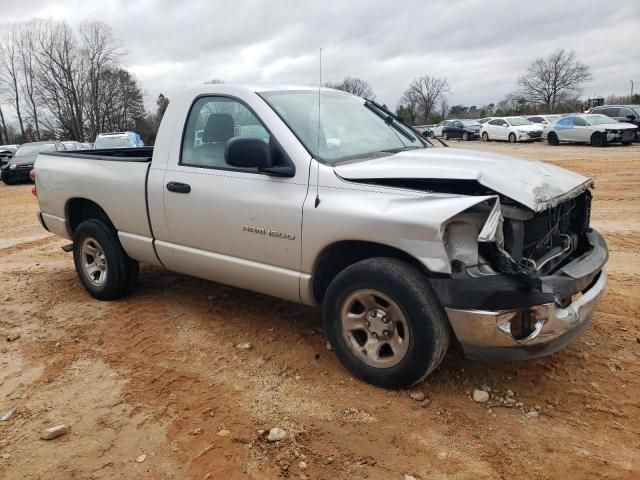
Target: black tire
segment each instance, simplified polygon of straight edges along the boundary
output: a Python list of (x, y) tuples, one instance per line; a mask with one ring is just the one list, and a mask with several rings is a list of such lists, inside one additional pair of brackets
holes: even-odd
[(489, 141), (489, 136), (487, 132), (483, 132), (481, 137), (482, 139), (482, 141), (487, 142)]
[[(349, 266), (337, 275), (330, 284), (326, 293), (323, 306), (323, 321), (327, 338), (336, 354), (345, 367), (356, 376), (369, 383), (386, 388), (398, 388), (407, 387), (421, 381), (441, 363), (449, 346), (450, 330), (446, 313), (436, 297), (427, 279), (422, 272), (405, 262), (389, 258), (371, 258)], [(381, 293), (393, 301), (398, 306), (406, 321), (405, 339), (408, 343), (406, 351), (395, 364), (383, 368), (370, 365), (357, 356), (348, 344), (343, 335), (341, 311), (349, 297), (368, 290), (373, 290)], [(364, 308), (363, 318), (367, 319), (370, 312)]]
[(448, 133), (446, 132), (447, 131), (443, 132), (442, 136), (445, 141), (449, 139)]
[[(77, 227), (73, 241), (73, 251), (75, 267), (79, 278), (85, 288), (92, 297), (101, 300), (114, 300), (130, 294), (134, 289), (137, 283), (139, 267), (138, 262), (130, 258), (123, 249), (113, 228), (100, 220), (93, 219), (84, 221)], [(87, 239), (93, 239), (97, 245), (101, 247), (106, 265), (106, 277), (103, 283), (99, 285), (94, 283), (83, 267), (83, 255), (82, 251), (83, 245)]]
[(630, 141), (626, 141), (621, 143), (623, 144), (621, 145), (626, 146), (631, 145), (632, 142)]
[(3, 169), (1, 173), (1, 178), (3, 182), (7, 185), (13, 185), (17, 183), (17, 180), (10, 174), (8, 169)]
[(517, 138), (515, 134), (514, 133), (510, 133), (508, 137), (509, 144), (510, 143), (515, 143), (517, 142)]
[(464, 132), (462, 136), (462, 140), (465, 141), (469, 141), (470, 139), (469, 134), (466, 132)]
[(548, 144), (551, 145), (555, 146), (559, 145), (559, 140), (556, 133), (554, 132), (550, 132), (547, 137)]
[(599, 132), (594, 132), (591, 137), (591, 141), (590, 142), (592, 146), (597, 147), (603, 147), (605, 144), (605, 138), (603, 134)]

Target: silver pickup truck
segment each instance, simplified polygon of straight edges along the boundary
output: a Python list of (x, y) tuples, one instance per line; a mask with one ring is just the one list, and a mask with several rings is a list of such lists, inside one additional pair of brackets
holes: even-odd
[(334, 90), (303, 87), (210, 85), (172, 99), (160, 126), (155, 147), (69, 152), (49, 152), (39, 155), (34, 168), (42, 227), (71, 241), (76, 271), (87, 292), (98, 300), (114, 300), (134, 291), (140, 262), (309, 305), (321, 305), (326, 336), (337, 356), (351, 372), (370, 383), (392, 388), (415, 384), (435, 369), (443, 359), (453, 334), (469, 358), (519, 360), (555, 353), (578, 337), (589, 323), (605, 287), (606, 242), (590, 225), (591, 179), (554, 166), (505, 156), (434, 146), (377, 103)]

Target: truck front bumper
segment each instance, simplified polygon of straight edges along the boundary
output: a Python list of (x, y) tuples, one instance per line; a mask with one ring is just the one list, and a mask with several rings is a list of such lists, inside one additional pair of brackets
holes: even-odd
[(594, 310), (600, 301), (606, 285), (606, 276), (604, 265), (608, 258), (608, 249), (603, 237), (593, 229), (586, 234), (592, 249), (551, 275), (540, 277), (540, 288), (519, 288), (515, 285), (501, 284), (505, 279), (503, 274), (497, 276), (483, 287), (494, 290), (492, 295), (481, 296), (483, 279), (459, 280), (460, 286), (450, 282), (445, 290), (442, 284), (435, 283), (436, 291), (440, 293), (453, 330), (467, 357), (480, 360), (523, 360), (548, 355), (561, 350), (577, 338), (591, 322)]
[[(566, 307), (562, 308), (553, 303), (532, 306), (526, 310), (467, 310), (446, 308), (453, 329), (467, 357), (478, 360), (505, 360), (509, 361), (524, 360), (552, 354), (562, 349), (579, 337), (592, 320), (593, 311), (602, 297), (606, 283), (606, 272), (602, 270), (594, 284), (577, 297), (573, 302)], [(512, 322), (521, 322), (523, 314), (527, 316), (532, 332), (525, 337), (520, 339), (513, 332)]]

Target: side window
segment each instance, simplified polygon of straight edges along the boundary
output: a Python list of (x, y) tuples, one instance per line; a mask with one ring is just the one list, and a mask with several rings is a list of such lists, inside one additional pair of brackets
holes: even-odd
[(619, 115), (619, 108), (613, 108), (609, 107), (611, 108), (605, 108), (601, 113), (605, 115), (613, 118), (614, 117), (618, 117)]
[(587, 123), (585, 119), (581, 117), (575, 117), (574, 126), (587, 126)]
[[(239, 169), (226, 164), (224, 156), (226, 142), (230, 139), (237, 136), (259, 138), (268, 143), (270, 136), (268, 132), (254, 114), (242, 103), (234, 99), (223, 97), (204, 97), (197, 100), (192, 107), (187, 121), (182, 142), (180, 164), (189, 166), (226, 169)], [(247, 171), (256, 171), (256, 168), (246, 168)]]
[(631, 109), (627, 108), (620, 108), (620, 110), (618, 116), (621, 117), (627, 118), (629, 116), (634, 116), (635, 118), (635, 115)]
[(488, 122), (488, 124), (496, 126), (500, 124), (500, 120), (492, 120)]
[(457, 120), (454, 124), (454, 126), (461, 128), (463, 127), (462, 123), (458, 121)]
[(504, 120), (499, 120), (499, 125), (504, 127), (508, 127), (510, 125)]
[(564, 129), (571, 128), (573, 125), (574, 117), (566, 117), (561, 119), (556, 122), (555, 127), (559, 129)]

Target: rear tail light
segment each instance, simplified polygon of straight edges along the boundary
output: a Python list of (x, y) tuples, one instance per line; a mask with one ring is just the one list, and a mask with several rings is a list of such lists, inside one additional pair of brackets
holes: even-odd
[(31, 191), (34, 196), (37, 197), (37, 189), (35, 183), (35, 177), (36, 177), (35, 173), (35, 169), (32, 169), (29, 174), (29, 176), (32, 182), (34, 182), (34, 186), (33, 186)]

